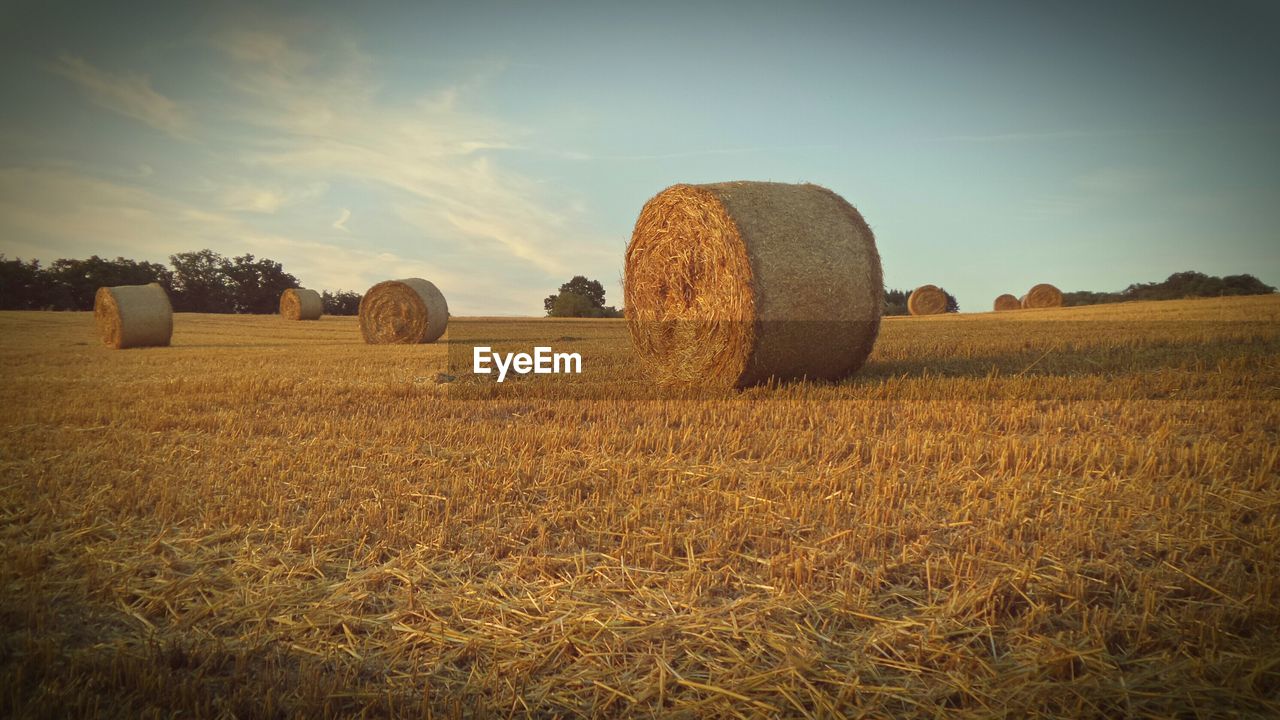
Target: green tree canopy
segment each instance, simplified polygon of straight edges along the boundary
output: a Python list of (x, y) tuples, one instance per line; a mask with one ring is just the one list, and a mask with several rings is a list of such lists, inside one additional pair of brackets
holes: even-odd
[(605, 291), (600, 281), (590, 280), (581, 275), (573, 277), (569, 282), (562, 284), (557, 293), (549, 296), (544, 301), (544, 307), (548, 315), (551, 315), (558, 296), (566, 292), (573, 293), (586, 299), (592, 308), (604, 308), (605, 298)]
[(230, 281), (224, 271), (228, 261), (220, 255), (207, 249), (201, 251), (181, 253), (169, 257), (173, 270), (173, 290), (171, 298), (175, 311), (223, 313), (232, 312), (235, 307)]
[(592, 304), (590, 299), (575, 292), (563, 291), (556, 295), (550, 314), (553, 317), (592, 317), (596, 309)]
[(345, 315), (349, 316), (358, 314), (360, 303), (363, 295), (355, 292), (339, 290), (335, 292), (323, 291), (321, 296), (324, 313), (328, 315)]
[(300, 287), (298, 281), (293, 275), (284, 272), (281, 263), (264, 258), (256, 260), (253, 255), (247, 254), (223, 262), (223, 272), (228, 281), (228, 287), (234, 312), (245, 313), (270, 314), (278, 311), (280, 295), (287, 289)]

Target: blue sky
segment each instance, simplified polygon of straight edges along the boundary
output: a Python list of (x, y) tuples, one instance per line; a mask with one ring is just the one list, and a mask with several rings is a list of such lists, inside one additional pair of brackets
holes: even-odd
[(688, 3), (578, 4), (289, 3), (195, 7), (16, 2), (0, 9), (0, 254), (26, 258), (122, 256), (164, 262), (171, 253), (207, 247), (228, 255), (248, 252), (280, 261), (308, 287), (362, 290), (384, 278), (422, 275), (442, 287), (455, 314), (541, 314), (541, 299), (576, 273), (604, 281), (610, 303), (621, 304), (622, 255), (637, 213), (648, 198), (672, 183), (750, 179), (823, 184), (857, 205), (875, 231), (890, 288), (936, 283), (956, 294), (963, 310), (988, 310), (994, 296), (1047, 280), (1065, 289), (1113, 290), (1191, 268), (1214, 274), (1250, 273), (1280, 285), (1280, 6), (1271, 3), (1055, 2)]

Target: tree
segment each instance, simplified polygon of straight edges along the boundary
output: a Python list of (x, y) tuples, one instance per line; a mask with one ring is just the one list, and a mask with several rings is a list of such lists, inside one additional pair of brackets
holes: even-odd
[(0, 310), (38, 309), (49, 307), (52, 294), (47, 274), (40, 266), (39, 261), (35, 260), (24, 262), (20, 259), (5, 259), (4, 255), (0, 253)]
[(322, 303), (325, 315), (357, 315), (362, 297), (359, 293), (340, 290), (332, 294), (328, 290), (321, 292)]
[(886, 289), (884, 296), (884, 309), (883, 314), (887, 316), (896, 316), (909, 314), (907, 307), (907, 301), (909, 294), (907, 291), (895, 289)]
[(943, 288), (939, 288), (946, 298), (946, 304), (945, 313), (959, 313), (959, 308), (957, 299)]
[(284, 272), (281, 263), (264, 258), (257, 261), (251, 253), (223, 262), (223, 272), (227, 279), (233, 311), (239, 313), (269, 314), (278, 311), (280, 295), (287, 289), (300, 287), (298, 280), (292, 275)]
[(174, 311), (220, 313), (234, 312), (235, 307), (232, 290), (225, 270), (228, 261), (220, 255), (208, 249), (199, 251), (182, 253), (170, 256), (170, 261), (174, 269), (172, 300)]
[(562, 291), (555, 296), (553, 305), (549, 314), (552, 317), (593, 317), (596, 310), (593, 306), (590, 299), (576, 292)]
[(1199, 297), (1210, 297), (1265, 294), (1274, 293), (1276, 289), (1263, 283), (1255, 277), (1248, 274), (1217, 277), (1194, 271), (1185, 271), (1172, 274), (1162, 282), (1134, 283), (1119, 292), (1076, 291), (1064, 293), (1064, 305), (1071, 306), (1141, 300), (1163, 300)]
[(605, 291), (601, 283), (595, 280), (589, 280), (583, 276), (576, 276), (568, 282), (560, 286), (559, 291), (544, 300), (544, 308), (548, 315), (552, 315), (552, 311), (559, 295), (567, 292), (576, 294), (586, 299), (592, 308), (603, 308), (605, 301)]

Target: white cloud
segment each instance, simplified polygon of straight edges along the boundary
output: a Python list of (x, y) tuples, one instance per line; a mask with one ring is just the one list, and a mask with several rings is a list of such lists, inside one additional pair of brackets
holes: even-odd
[(342, 208), (338, 219), (333, 222), (332, 227), (341, 231), (348, 232), (346, 225), (351, 216), (351, 211), (347, 208)]
[(93, 102), (104, 108), (144, 123), (175, 137), (186, 138), (190, 126), (190, 120), (185, 110), (172, 100), (154, 90), (146, 76), (131, 74), (114, 74), (99, 69), (78, 57), (62, 55), (49, 67), (52, 72), (70, 80), (84, 90)]

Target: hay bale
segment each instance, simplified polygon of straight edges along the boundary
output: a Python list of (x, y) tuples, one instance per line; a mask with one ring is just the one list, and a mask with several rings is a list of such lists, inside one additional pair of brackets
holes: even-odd
[(1043, 283), (1034, 286), (1021, 299), (1020, 303), (1022, 308), (1054, 308), (1063, 306), (1063, 296), (1060, 290), (1051, 284)]
[(872, 232), (856, 209), (832, 191), (816, 185), (757, 182), (731, 182), (714, 184), (671, 186), (648, 201), (640, 212), (625, 256), (624, 289), (627, 323), (634, 344), (650, 375), (659, 383), (743, 388), (773, 379), (839, 379), (855, 373), (865, 362), (878, 334), (883, 306), (883, 286), (880, 261)]
[(939, 287), (929, 284), (925, 284), (915, 289), (908, 298), (907, 304), (908, 310), (912, 316), (939, 314), (944, 313), (947, 307), (947, 296)]
[(994, 311), (1000, 312), (1003, 311), (1016, 310), (1022, 308), (1021, 300), (1011, 294), (1006, 293), (999, 296), (995, 299), (993, 306)]
[(372, 344), (406, 344), (435, 342), (446, 330), (449, 314), (446, 300), (434, 284), (419, 277), (380, 282), (366, 292), (359, 305), (360, 328), (365, 341)]
[(301, 288), (291, 288), (285, 290), (280, 296), (279, 311), (281, 316), (288, 320), (317, 320), (323, 315), (323, 302), (320, 294), (313, 290)]
[(171, 304), (164, 288), (156, 283), (142, 285), (102, 287), (96, 291), (94, 305), (94, 318), (100, 337), (105, 345), (118, 349), (153, 346), (168, 346), (172, 339), (173, 313)]

